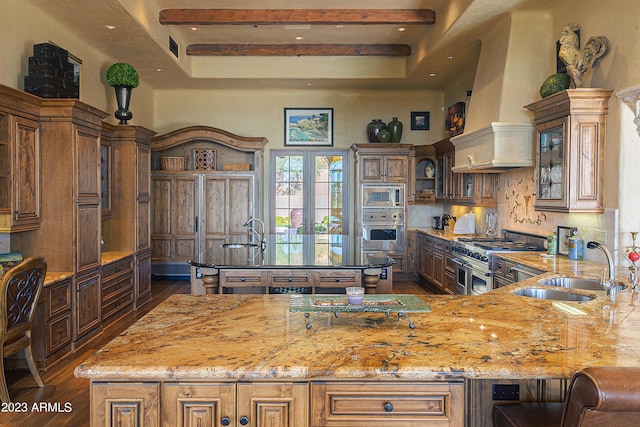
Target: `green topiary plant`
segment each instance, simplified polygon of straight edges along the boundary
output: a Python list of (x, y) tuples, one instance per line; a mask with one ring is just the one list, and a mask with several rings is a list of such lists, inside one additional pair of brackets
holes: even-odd
[(114, 63), (106, 70), (106, 81), (111, 86), (128, 86), (134, 88), (139, 85), (139, 76), (134, 67), (126, 63)]

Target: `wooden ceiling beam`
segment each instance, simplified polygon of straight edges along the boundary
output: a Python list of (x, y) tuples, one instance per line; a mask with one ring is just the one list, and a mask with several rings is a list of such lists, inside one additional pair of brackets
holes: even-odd
[(196, 56), (384, 56), (405, 57), (411, 55), (411, 46), (403, 44), (192, 44), (187, 46), (186, 51), (187, 55)]
[(435, 23), (435, 11), (428, 9), (164, 9), (159, 12), (159, 22), (163, 25), (296, 25), (303, 24), (326, 25), (377, 24), (424, 25), (430, 25)]

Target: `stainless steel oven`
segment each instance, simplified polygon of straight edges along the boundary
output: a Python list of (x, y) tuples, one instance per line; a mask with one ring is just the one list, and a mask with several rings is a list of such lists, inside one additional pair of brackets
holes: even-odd
[(544, 250), (543, 243), (546, 237), (511, 231), (503, 229), (503, 238), (460, 238), (451, 246), (455, 255), (454, 260), (456, 264), (456, 294), (469, 295), (480, 295), (493, 289), (492, 270), (492, 262), (493, 254), (497, 252), (536, 251)]
[(460, 258), (452, 258), (456, 266), (455, 271), (456, 281), (455, 294), (462, 295), (479, 295), (492, 290), (492, 285), (491, 272), (488, 267), (488, 265), (481, 262), (476, 262)]
[(404, 209), (369, 209), (361, 215), (363, 215), (361, 233), (363, 241), (363, 249), (366, 251), (374, 251), (392, 254), (399, 254), (404, 253), (405, 239)]

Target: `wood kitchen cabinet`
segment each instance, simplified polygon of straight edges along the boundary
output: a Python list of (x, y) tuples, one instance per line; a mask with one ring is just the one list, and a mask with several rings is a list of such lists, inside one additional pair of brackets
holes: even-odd
[(604, 212), (604, 161), (606, 130), (606, 119), (608, 111), (608, 100), (613, 90), (607, 89), (581, 88), (564, 90), (525, 107), (534, 113), (534, 119), (536, 135), (536, 153), (534, 205), (536, 210), (567, 212)]
[(327, 381), (327, 382), (311, 382), (311, 427), (354, 426), (406, 427), (421, 426), (464, 426), (464, 386), (462, 382), (421, 383), (401, 382), (386, 383), (382, 382), (353, 382)]
[(91, 407), (91, 426), (125, 427), (170, 426), (194, 426), (304, 427), (309, 426), (309, 383), (251, 382), (192, 382), (155, 382), (125, 383), (92, 382)]
[(380, 183), (384, 182), (403, 183), (407, 183), (409, 171), (409, 157), (413, 146), (409, 144), (389, 144), (385, 143), (373, 144), (368, 144), (353, 144), (351, 148), (356, 154), (356, 161), (357, 175), (361, 183)]
[(414, 146), (415, 156), (414, 163), (415, 167), (413, 168), (414, 174), (413, 178), (415, 183), (413, 186), (414, 198), (413, 202), (417, 204), (434, 203), (436, 198), (435, 192), (436, 190), (436, 169), (435, 164), (436, 162), (435, 149), (433, 145)]
[[(208, 248), (215, 248), (235, 237), (246, 242), (248, 230), (242, 225), (251, 217), (260, 215), (264, 195), (262, 189), (263, 152), (267, 139), (241, 137), (218, 129), (205, 127), (184, 128), (167, 134), (154, 137), (151, 146), (152, 183), (151, 210), (151, 261), (153, 273), (160, 275), (190, 275), (190, 270), (186, 260), (195, 258), (200, 252)], [(186, 170), (161, 170), (160, 159), (165, 156), (176, 156), (188, 158)], [(215, 164), (205, 169), (194, 160), (194, 152), (207, 150), (215, 152)], [(223, 170), (227, 162), (237, 165), (240, 161), (249, 170)]]
[(454, 173), (451, 169), (455, 164), (455, 156), (454, 147), (448, 138), (434, 144), (436, 151), (436, 167), (435, 200), (441, 202), (448, 202), (463, 205), (489, 207), (493, 207), (497, 206), (497, 187), (498, 179), (495, 173), (471, 173), (467, 172), (461, 173)]
[(67, 99), (42, 99), (39, 119), (40, 131), (40, 149), (42, 158), (48, 160), (40, 165), (42, 180), (50, 190), (41, 200), (42, 223), (38, 230), (30, 233), (14, 233), (11, 246), (24, 253), (44, 256), (50, 272), (67, 272), (74, 276), (71, 282), (72, 308), (72, 350), (79, 348), (99, 332), (101, 325), (101, 300), (100, 277), (101, 253), (101, 215), (100, 154), (102, 120), (109, 115), (77, 100)]
[(463, 381), (401, 382), (369, 381), (311, 381), (289, 382), (248, 381), (230, 382), (203, 381), (195, 382), (183, 380), (175, 382), (144, 381), (125, 383), (121, 382), (95, 381), (91, 382), (91, 425), (116, 427), (171, 426), (329, 427), (368, 425), (390, 427), (439, 426), (464, 426), (464, 385)]
[(234, 172), (223, 172), (202, 174), (186, 173), (170, 173), (156, 170), (152, 177), (153, 188), (152, 213), (152, 257), (154, 262), (174, 263), (186, 264), (187, 259), (192, 259), (199, 253), (208, 248), (216, 248), (233, 236), (240, 236), (242, 241), (247, 239), (247, 228), (242, 225), (253, 215), (253, 205), (255, 186), (254, 175)]
[(38, 229), (41, 223), (40, 201), (41, 193), (40, 164), (40, 135), (38, 123), (28, 111), (13, 109), (3, 103), (8, 100), (0, 95), (0, 232), (17, 232)]
[(418, 233), (416, 238), (418, 254), (417, 265), (418, 275), (428, 286), (441, 293), (453, 294), (455, 291), (455, 266), (452, 260), (451, 241), (422, 233)]
[[(102, 192), (102, 224), (103, 252), (119, 251), (130, 252), (133, 256), (133, 308), (137, 308), (151, 300), (151, 284), (150, 263), (151, 249), (150, 226), (151, 200), (151, 186), (150, 175), (151, 169), (150, 140), (156, 133), (141, 126), (112, 125), (104, 122), (102, 130), (101, 160), (103, 184), (110, 192), (110, 203), (109, 214), (105, 216), (105, 196)], [(108, 147), (108, 167), (105, 169), (104, 147)], [(106, 186), (104, 182), (105, 176), (109, 179), (110, 185)]]
[(519, 281), (525, 280), (533, 276), (544, 273), (545, 272), (528, 266), (523, 268), (521, 264), (513, 260), (506, 259), (496, 255), (493, 260), (492, 271), (494, 289), (501, 287), (510, 285)]
[(13, 90), (0, 85), (0, 233), (11, 233), (39, 229), (41, 222), (41, 173), (40, 169), (41, 155), (40, 148), (41, 142), (40, 129), (37, 120), (39, 111), (38, 98), (20, 91)]

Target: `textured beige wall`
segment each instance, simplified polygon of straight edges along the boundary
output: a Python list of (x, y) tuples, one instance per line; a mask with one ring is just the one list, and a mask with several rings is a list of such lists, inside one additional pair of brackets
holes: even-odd
[[(3, 64), (0, 68), (0, 84), (19, 89), (24, 90), (23, 77), (28, 74), (28, 58), (33, 55), (33, 45), (50, 41), (65, 49), (82, 60), (82, 87), (80, 100), (95, 107), (110, 113), (117, 109), (114, 90), (106, 84), (104, 74), (109, 65), (119, 59), (110, 58), (78, 39), (71, 30), (60, 25), (29, 3), (18, 0), (3, 0), (3, 7), (0, 16), (0, 38), (3, 44)], [(144, 84), (144, 76), (141, 76), (141, 85), (135, 89), (132, 96), (131, 108), (135, 118), (129, 123), (149, 127), (153, 124), (152, 89)], [(107, 121), (117, 123), (116, 119), (111, 116)]]

